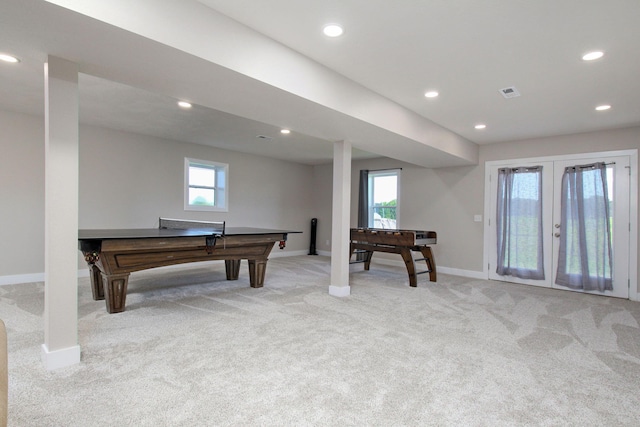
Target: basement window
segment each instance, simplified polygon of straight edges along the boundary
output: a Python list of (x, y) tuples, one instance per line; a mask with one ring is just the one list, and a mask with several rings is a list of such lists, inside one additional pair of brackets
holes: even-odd
[(229, 168), (228, 164), (221, 163), (204, 160), (185, 158), (184, 210), (193, 211), (209, 211), (228, 212), (228, 172)]

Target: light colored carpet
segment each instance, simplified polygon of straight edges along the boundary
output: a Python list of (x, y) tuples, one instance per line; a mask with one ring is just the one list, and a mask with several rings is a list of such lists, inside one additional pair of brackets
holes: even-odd
[(79, 343), (83, 351), (81, 364), (48, 373), (41, 364), (43, 284), (0, 286), (0, 314), (8, 327), (10, 380), (9, 426), (287, 426), (426, 426), (466, 426), (559, 425), (592, 426), (640, 425), (640, 303), (531, 287), (440, 275), (437, 284), (420, 275), (418, 288), (409, 288), (405, 269), (375, 264), (365, 273), (360, 265), (352, 265), (350, 298), (334, 298), (328, 294), (330, 264), (326, 257), (305, 256), (270, 260), (264, 289), (250, 289), (245, 261), (238, 281), (226, 281), (223, 264), (133, 273), (125, 313), (108, 315), (103, 302), (93, 302), (87, 278), (79, 282)]

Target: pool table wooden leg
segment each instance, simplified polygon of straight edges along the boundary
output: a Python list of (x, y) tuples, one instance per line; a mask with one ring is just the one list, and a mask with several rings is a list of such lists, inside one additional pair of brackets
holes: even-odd
[(99, 268), (94, 264), (90, 264), (90, 279), (92, 291), (92, 295), (94, 300), (101, 300), (105, 299), (104, 294), (104, 290), (102, 278), (102, 274)]
[(250, 283), (251, 287), (258, 288), (263, 287), (265, 275), (266, 270), (267, 260), (248, 260), (249, 269)]
[(226, 276), (227, 280), (238, 280), (240, 267), (241, 263), (241, 259), (233, 259), (231, 260), (225, 260), (225, 264)]
[(125, 311), (125, 306), (129, 274), (128, 272), (123, 274), (110, 274), (112, 275), (101, 274), (104, 290), (104, 297), (106, 304), (107, 311), (110, 313), (117, 313)]

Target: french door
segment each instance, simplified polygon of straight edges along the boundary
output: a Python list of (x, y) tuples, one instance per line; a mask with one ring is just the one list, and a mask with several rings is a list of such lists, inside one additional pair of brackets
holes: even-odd
[[(629, 260), (630, 196), (629, 177), (630, 155), (583, 156), (539, 161), (492, 162), (488, 167), (489, 192), (488, 221), (489, 250), (488, 263), (490, 279), (625, 298), (629, 298)], [(582, 277), (580, 272), (596, 264), (601, 265), (604, 285), (599, 288), (577, 286), (565, 278)], [(607, 207), (606, 220), (601, 217), (597, 225), (589, 208), (598, 203)], [(577, 206), (562, 202), (570, 193), (580, 193), (581, 199)], [(570, 181), (571, 171), (586, 172), (584, 182), (580, 177), (577, 192), (575, 180)], [(571, 205), (575, 211), (585, 211), (578, 220), (570, 221)], [(600, 176), (595, 172), (596, 164), (603, 164)], [(595, 180), (603, 185), (594, 190)], [(580, 247), (589, 249), (580, 252)]]

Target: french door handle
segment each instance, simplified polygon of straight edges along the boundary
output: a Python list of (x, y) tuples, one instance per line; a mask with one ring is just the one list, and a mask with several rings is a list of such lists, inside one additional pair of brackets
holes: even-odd
[(554, 235), (555, 237), (559, 237), (562, 235), (559, 233), (555, 233)]
[(554, 227), (556, 228), (560, 228), (560, 224), (555, 224)]

